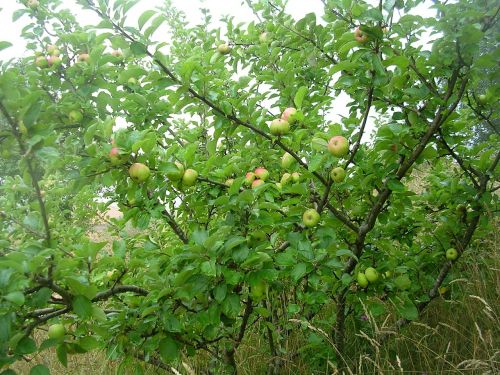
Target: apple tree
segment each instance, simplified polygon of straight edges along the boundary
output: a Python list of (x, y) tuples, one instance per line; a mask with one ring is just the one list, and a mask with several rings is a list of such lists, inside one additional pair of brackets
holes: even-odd
[[(59, 0), (20, 1), (12, 20), (25, 23), (21, 35), (27, 42), (26, 57), (2, 62), (0, 81), (0, 167), (9, 166), (9, 173), (0, 175), (0, 369), (53, 347), (64, 365), (72, 354), (105, 348), (110, 358), (122, 361), (121, 370), (140, 369), (140, 360), (168, 370), (182, 359), (203, 351), (212, 370), (237, 372), (240, 345), (250, 333), (261, 336), (272, 361), (266, 365), (278, 373), (286, 352), (286, 340), (309, 323), (326, 333), (327, 358), (343, 368), (360, 356), (349, 347), (349, 319), (366, 313), (379, 320), (390, 316), (397, 330), (414, 320), (439, 294), (439, 289), (458, 276), (455, 265), (472, 244), (490, 231), (491, 214), (498, 203), (498, 63), (498, 4), (492, 1), (433, 2), (435, 17), (423, 18), (416, 9), (422, 1), (387, 0), (373, 5), (364, 1), (324, 0), (324, 17), (309, 13), (297, 21), (286, 13), (285, 0), (241, 2), (254, 13), (254, 20), (237, 24), (231, 16), (223, 17), (224, 30), (215, 28), (208, 10), (198, 26), (190, 26), (172, 4), (136, 15), (137, 0), (76, 0), (81, 10), (66, 9), (67, 3)], [(99, 19), (94, 25), (81, 26), (77, 14), (84, 10)], [(489, 138), (472, 142), (478, 123), (489, 128)], [(104, 215), (110, 206), (118, 207), (123, 216), (114, 219)]]

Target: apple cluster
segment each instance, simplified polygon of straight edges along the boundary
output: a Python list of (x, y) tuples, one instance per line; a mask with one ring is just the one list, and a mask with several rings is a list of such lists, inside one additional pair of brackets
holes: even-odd
[(37, 67), (42, 69), (52, 67), (57, 67), (61, 65), (62, 61), (60, 55), (60, 51), (56, 45), (52, 44), (46, 47), (46, 55), (42, 52), (37, 52), (35, 55), (35, 64)]
[(357, 277), (357, 281), (359, 286), (363, 288), (366, 288), (369, 284), (370, 283), (374, 283), (379, 279), (379, 275), (378, 271), (374, 268), (373, 267), (369, 267), (363, 272), (358, 272)]

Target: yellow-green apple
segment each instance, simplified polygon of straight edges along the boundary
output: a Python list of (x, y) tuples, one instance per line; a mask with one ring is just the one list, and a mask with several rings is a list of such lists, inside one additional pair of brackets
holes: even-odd
[(298, 172), (294, 172), (291, 174), (292, 180), (295, 184), (296, 183), (300, 181), (300, 174)]
[(225, 55), (229, 54), (230, 53), (232, 49), (228, 44), (224, 43), (218, 45), (217, 50), (220, 54)]
[(457, 259), (458, 257), (458, 253), (456, 249), (454, 248), (449, 248), (446, 252), (446, 257), (447, 259), (452, 261)]
[(247, 185), (251, 185), (253, 181), (254, 181), (256, 176), (255, 175), (253, 172), (249, 172), (245, 174), (245, 179), (244, 183)]
[(130, 166), (129, 171), (129, 175), (132, 179), (134, 181), (138, 183), (144, 182), (148, 179), (150, 175), (150, 171), (149, 167), (141, 163), (134, 163)]
[(315, 226), (316, 225), (317, 225), (320, 220), (320, 214), (314, 209), (307, 209), (303, 214), (303, 223), (305, 226), (310, 228)]
[(398, 289), (406, 290), (410, 288), (411, 286), (411, 281), (408, 275), (404, 274), (399, 276), (394, 279), (394, 283)]
[(59, 324), (54, 324), (48, 327), (48, 337), (51, 339), (55, 339), (59, 340), (65, 337), (65, 329), (64, 325), (57, 323)]
[(198, 176), (198, 172), (192, 169), (186, 169), (182, 177), (182, 181), (183, 185), (188, 186), (193, 186), (195, 183)]
[(227, 179), (224, 184), (229, 187), (233, 185), (234, 181), (234, 179), (230, 178), (231, 179)]
[(290, 124), (294, 124), (297, 120), (296, 116), (297, 112), (297, 111), (295, 108), (291, 107), (287, 108), (283, 111), (281, 118), (286, 121)]
[(281, 164), (282, 168), (287, 169), (291, 167), (295, 162), (296, 161), (295, 159), (290, 153), (286, 152), (285, 152), (283, 156), (282, 155)]
[(73, 110), (69, 112), (68, 117), (69, 121), (73, 124), (75, 124), (81, 122), (83, 118), (83, 114), (81, 111), (77, 110)]
[(35, 65), (40, 68), (45, 68), (49, 66), (48, 61), (46, 57), (44, 56), (37, 56), (35, 60)]
[(371, 283), (373, 283), (377, 281), (379, 277), (378, 271), (374, 268), (373, 267), (369, 267), (364, 271), (367, 280)]
[(292, 179), (292, 175), (289, 173), (284, 173), (280, 181), (282, 185), (285, 185), (289, 183)]
[(346, 173), (343, 167), (336, 167), (331, 170), (330, 175), (331, 179), (336, 183), (340, 183), (341, 182), (345, 179)]
[(62, 60), (61, 59), (59, 56), (55, 55), (51, 55), (47, 60), (48, 66), (54, 66), (56, 67), (60, 65)]
[(251, 185), (253, 189), (254, 189), (264, 184), (265, 183), (264, 180), (259, 179), (255, 179), (252, 183), (252, 185)]
[(366, 276), (363, 272), (358, 272), (357, 277), (357, 279), (358, 285), (362, 287), (362, 288), (366, 288), (368, 285), (368, 280)]
[(39, 5), (39, 1), (37, 0), (28, 0), (27, 4), (29, 8), (33, 9), (37, 9)]
[(131, 85), (137, 85), (138, 83), (137, 79), (134, 77), (130, 77), (127, 81), (128, 84)]
[(368, 39), (368, 35), (367, 35), (358, 27), (357, 27), (354, 32), (354, 34), (355, 40), (361, 43), (365, 43)]
[(341, 136), (334, 136), (329, 140), (328, 145), (328, 149), (329, 151), (333, 156), (340, 157), (346, 156), (349, 150), (349, 143), (347, 139), (345, 137)]
[(56, 52), (58, 52), (58, 49), (56, 45), (52, 44), (51, 44), (47, 46), (46, 50), (49, 55), (56, 55)]
[(271, 122), (270, 126), (270, 130), (271, 134), (279, 136), (289, 133), (290, 129), (290, 125), (286, 120), (279, 118), (281, 119), (276, 119)]
[(257, 179), (262, 179), (260, 180), (265, 181), (269, 176), (269, 171), (263, 167), (259, 167), (255, 169), (254, 174)]
[(87, 53), (80, 53), (78, 57), (78, 61), (81, 62), (88, 62), (90, 58), (89, 54)]
[(487, 96), (485, 94), (481, 94), (476, 98), (478, 99), (478, 103), (481, 105), (483, 105), (487, 103)]

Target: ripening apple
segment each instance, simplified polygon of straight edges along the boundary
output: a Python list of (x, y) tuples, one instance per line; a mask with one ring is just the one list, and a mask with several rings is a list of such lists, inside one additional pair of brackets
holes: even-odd
[(44, 56), (37, 56), (35, 60), (35, 65), (40, 68), (45, 68), (49, 66), (48, 61), (46, 57)]
[(259, 167), (255, 169), (254, 173), (256, 178), (260, 179), (263, 181), (265, 181), (269, 176), (269, 171), (263, 167)]
[(255, 175), (253, 172), (249, 172), (245, 174), (245, 179), (244, 183), (247, 185), (251, 185), (253, 181), (254, 181), (256, 176)]
[(285, 153), (282, 157), (281, 162), (281, 164), (282, 168), (287, 169), (291, 167), (295, 162), (296, 161), (295, 159), (290, 153), (286, 152)]
[(295, 184), (296, 183), (300, 181), (300, 174), (298, 172), (294, 172), (291, 174), (292, 180)]
[(251, 185), (253, 189), (254, 189), (264, 184), (265, 183), (264, 180), (259, 179), (255, 179), (252, 183), (252, 185)]
[(56, 67), (60, 65), (62, 61), (60, 57), (56, 55), (51, 55), (47, 60), (49, 68), (50, 66), (54, 66)]
[(363, 272), (359, 272), (357, 275), (357, 279), (358, 285), (362, 287), (363, 288), (365, 288), (369, 285), (368, 280), (366, 276)]
[(68, 118), (70, 122), (70, 123), (75, 124), (81, 122), (83, 118), (83, 114), (81, 111), (77, 110), (73, 110), (68, 114)]
[(135, 163), (130, 166), (129, 171), (129, 175), (132, 179), (134, 181), (138, 183), (141, 183), (145, 181), (149, 178), (150, 174), (150, 168), (145, 165), (141, 163)]
[(195, 183), (198, 176), (198, 172), (192, 169), (187, 169), (184, 173), (182, 177), (182, 182), (184, 186), (193, 186)]
[(329, 140), (328, 145), (328, 149), (329, 151), (333, 156), (340, 157), (346, 156), (349, 150), (349, 143), (347, 139), (345, 137), (341, 136), (334, 136)]
[(367, 35), (358, 27), (357, 27), (354, 32), (354, 36), (356, 40), (357, 41), (361, 43), (365, 43), (368, 39), (368, 35)]
[(57, 323), (59, 324), (54, 324), (48, 327), (48, 336), (50, 339), (54, 339), (59, 340), (65, 337), (65, 329), (64, 325)]
[(379, 277), (378, 271), (374, 268), (373, 267), (369, 267), (364, 271), (367, 280), (369, 281), (367, 282), (373, 283), (377, 281)]
[(271, 122), (270, 126), (270, 130), (271, 134), (278, 136), (284, 135), (289, 133), (290, 129), (290, 125), (286, 120), (279, 118), (281, 119), (276, 119)]
[(27, 4), (29, 8), (33, 9), (37, 9), (39, 5), (39, 1), (37, 0), (28, 0)]
[(54, 55), (57, 50), (58, 52), (58, 47), (56, 45), (52, 44), (51, 44), (47, 46), (46, 50), (48, 54), (53, 55)]
[(230, 53), (232, 49), (228, 44), (224, 43), (219, 45), (218, 44), (217, 50), (220, 54), (225, 55), (229, 54)]
[(79, 53), (78, 60), (80, 62), (88, 62), (90, 58), (89, 54), (87, 53), (81, 53), (80, 55)]
[(456, 249), (454, 248), (449, 248), (446, 252), (446, 258), (449, 260), (453, 261), (457, 259), (458, 257), (458, 253)]
[(291, 107), (287, 108), (283, 111), (281, 118), (286, 121), (290, 124), (294, 124), (297, 120), (297, 111), (295, 108)]
[(303, 224), (307, 227), (311, 228), (318, 224), (320, 220), (320, 214), (314, 209), (307, 209), (303, 214)]
[(330, 175), (331, 179), (336, 183), (340, 183), (341, 182), (345, 179), (346, 173), (343, 167), (336, 167), (331, 170)]
[(172, 168), (166, 171), (166, 175), (169, 180), (174, 181), (178, 181), (182, 179), (184, 172), (184, 167), (181, 163), (177, 162), (175, 162), (175, 164), (176, 168)]
[(280, 181), (281, 184), (284, 185), (288, 184), (292, 179), (292, 175), (289, 173), (284, 173)]
[(234, 179), (230, 178), (231, 179), (227, 179), (224, 183), (225, 185), (229, 187), (233, 185), (234, 181)]
[(120, 58), (123, 57), (123, 54), (121, 50), (113, 49), (111, 53), (114, 57)]
[(112, 147), (109, 153), (109, 158), (112, 165), (118, 165), (123, 164), (126, 160), (127, 159), (121, 156), (120, 149), (117, 147)]

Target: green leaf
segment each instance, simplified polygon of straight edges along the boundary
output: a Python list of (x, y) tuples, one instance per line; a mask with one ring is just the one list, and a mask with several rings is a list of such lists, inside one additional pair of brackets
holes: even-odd
[(61, 364), (65, 367), (67, 367), (67, 347), (65, 343), (63, 343), (57, 347), (56, 350), (57, 357)]
[(216, 277), (216, 267), (215, 260), (210, 260), (212, 261), (206, 261), (201, 264), (201, 272), (206, 275), (212, 277)]
[(49, 370), (46, 366), (40, 364), (35, 366), (30, 370), (30, 375), (50, 375), (50, 371)]
[(307, 265), (304, 263), (298, 263), (292, 270), (290, 274), (292, 278), (293, 281), (296, 282), (300, 280), (307, 272)]
[(390, 190), (398, 192), (401, 192), (405, 190), (405, 188), (404, 186), (399, 180), (395, 179), (392, 178), (387, 181), (387, 186)]
[(157, 13), (155, 10), (148, 10), (144, 12), (143, 12), (139, 18), (138, 21), (139, 30), (143, 30), (142, 29), (147, 21), (154, 15)]
[(308, 91), (308, 88), (304, 86), (301, 86), (297, 91), (294, 98), (294, 102), (297, 109), (301, 109), (303, 101)]
[(10, 47), (12, 46), (12, 43), (5, 41), (0, 41), (0, 51)]
[(166, 337), (159, 342), (159, 352), (161, 357), (163, 361), (169, 363), (173, 361), (178, 358), (179, 352), (179, 347), (176, 341), (170, 337)]
[(23, 293), (19, 291), (9, 293), (3, 298), (9, 301), (16, 305), (20, 306), (24, 304), (25, 300), (24, 294)]
[(236, 294), (231, 294), (226, 297), (226, 298), (222, 304), (222, 310), (224, 314), (231, 318), (236, 318), (239, 313), (240, 309), (240, 299), (238, 295)]
[(134, 41), (130, 44), (130, 48), (132, 52), (135, 56), (142, 56), (146, 54), (147, 52), (147, 47), (142, 43)]
[(75, 313), (80, 317), (85, 319), (86, 318), (90, 318), (92, 315), (93, 310), (91, 301), (86, 297), (82, 295), (77, 295), (73, 300), (72, 306)]
[(404, 299), (402, 304), (396, 304), (396, 307), (400, 315), (405, 319), (410, 320), (414, 320), (418, 319), (418, 310), (414, 303), (408, 299)]

